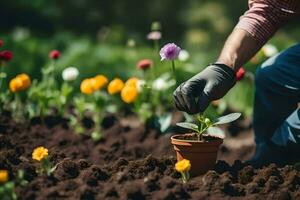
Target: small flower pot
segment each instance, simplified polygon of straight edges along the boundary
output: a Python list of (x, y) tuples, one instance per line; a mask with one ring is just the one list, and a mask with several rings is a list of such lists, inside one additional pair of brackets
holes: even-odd
[(191, 164), (191, 169), (190, 171), (191, 175), (195, 176), (203, 174), (214, 167), (216, 160), (219, 147), (223, 142), (223, 139), (214, 137), (207, 136), (207, 137), (203, 136), (203, 141), (198, 141), (195, 134), (181, 134), (179, 135), (173, 135), (171, 138), (171, 142), (176, 152), (177, 160), (179, 161), (183, 159), (190, 160)]

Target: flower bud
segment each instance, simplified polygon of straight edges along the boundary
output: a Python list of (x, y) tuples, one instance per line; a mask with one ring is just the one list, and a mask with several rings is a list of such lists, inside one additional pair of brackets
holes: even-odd
[(79, 73), (78, 69), (74, 67), (69, 67), (65, 69), (64, 69), (62, 73), (62, 77), (64, 81), (72, 81), (76, 80), (77, 76), (78, 78)]
[(49, 58), (54, 59), (58, 59), (60, 57), (61, 53), (57, 50), (52, 50), (49, 54)]
[(211, 124), (211, 120), (209, 118), (205, 118), (204, 123), (208, 126), (212, 125)]
[(10, 61), (13, 57), (13, 53), (11, 51), (3, 50), (5, 51), (1, 51), (0, 54), (0, 60), (6, 61), (6, 62)]
[(146, 70), (150, 68), (152, 66), (153, 62), (149, 59), (144, 59), (140, 60), (137, 64), (137, 68), (142, 70)]

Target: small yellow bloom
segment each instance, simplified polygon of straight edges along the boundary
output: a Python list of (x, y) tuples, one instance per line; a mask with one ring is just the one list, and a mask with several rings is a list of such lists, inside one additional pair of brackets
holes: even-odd
[(122, 90), (124, 86), (124, 82), (120, 79), (118, 78), (116, 78), (110, 82), (108, 86), (108, 93), (112, 95), (117, 93), (121, 91)]
[(20, 79), (14, 78), (12, 80), (11, 79), (9, 83), (9, 87), (11, 91), (12, 92), (16, 92), (20, 91), (20, 89), (22, 86), (22, 81)]
[(190, 161), (186, 159), (182, 159), (184, 160), (178, 161), (175, 165), (175, 167), (176, 171), (180, 172), (180, 173), (189, 171), (191, 167)]
[(39, 147), (35, 148), (32, 154), (32, 158), (35, 160), (40, 161), (48, 157), (48, 149), (45, 148), (41, 146), (42, 147)]
[(0, 170), (0, 183), (4, 183), (8, 181), (8, 171), (6, 170)]
[(27, 74), (23, 73), (19, 75), (15, 78), (17, 78), (21, 80), (22, 82), (22, 90), (24, 90), (28, 88), (29, 88), (30, 84), (31, 86), (31, 81), (29, 76)]
[(107, 76), (106, 78), (104, 75), (99, 75), (95, 76), (93, 79), (92, 77), (92, 81), (93, 89), (95, 90), (99, 90), (105, 86), (108, 82)]
[(137, 78), (133, 77), (129, 79), (128, 79), (125, 84), (125, 86), (131, 86), (138, 87), (138, 82), (139, 80)]
[(18, 92), (22, 90), (25, 90), (30, 87), (31, 83), (30, 77), (26, 74), (23, 73), (23, 74), (18, 75), (9, 82), (9, 87), (12, 93), (13, 92)]
[(94, 92), (93, 84), (92, 82), (93, 80), (89, 78), (87, 79), (85, 79), (81, 82), (80, 87), (81, 92), (85, 94), (90, 94)]
[(138, 95), (138, 92), (137, 87), (131, 85), (127, 85), (122, 89), (121, 93), (121, 97), (123, 101), (129, 104), (130, 103), (134, 102), (136, 99)]

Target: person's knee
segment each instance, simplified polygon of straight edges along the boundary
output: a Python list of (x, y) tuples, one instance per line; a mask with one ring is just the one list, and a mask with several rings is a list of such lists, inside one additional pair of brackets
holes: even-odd
[(260, 67), (256, 70), (255, 79), (255, 83), (256, 87), (259, 87), (265, 84), (266, 84), (266, 82), (268, 78), (269, 75), (270, 77), (270, 73), (269, 70), (265, 67)]

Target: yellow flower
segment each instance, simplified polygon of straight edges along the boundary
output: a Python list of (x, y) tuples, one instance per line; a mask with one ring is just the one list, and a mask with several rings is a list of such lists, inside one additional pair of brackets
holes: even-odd
[(120, 79), (118, 78), (116, 78), (110, 82), (108, 86), (108, 93), (112, 95), (117, 93), (121, 91), (122, 90), (124, 86), (124, 82)]
[(131, 103), (135, 101), (138, 95), (138, 92), (137, 87), (131, 85), (127, 85), (122, 89), (121, 93), (121, 97), (123, 101), (127, 103)]
[(92, 85), (94, 90), (98, 90), (104, 87), (108, 82), (107, 76), (106, 78), (104, 75), (98, 75), (93, 78), (92, 79)]
[(94, 92), (93, 84), (92, 82), (93, 80), (89, 78), (87, 79), (85, 79), (81, 82), (80, 87), (81, 92), (85, 94), (90, 94)]
[(19, 75), (18, 74), (16, 78), (20, 79), (22, 82), (22, 88), (20, 89), (24, 90), (28, 88), (29, 88), (30, 84), (31, 86), (31, 81), (29, 76), (27, 74), (23, 73)]
[(4, 183), (8, 181), (8, 171), (6, 170), (0, 170), (0, 183)]
[(180, 173), (189, 171), (191, 167), (190, 161), (186, 159), (182, 159), (184, 160), (178, 161), (175, 165), (175, 167), (176, 171), (180, 172)]
[(20, 91), (20, 89), (22, 86), (22, 81), (20, 79), (14, 78), (12, 80), (11, 79), (9, 83), (9, 87), (11, 91), (12, 92), (16, 92)]
[(39, 147), (35, 148), (32, 154), (32, 158), (35, 160), (40, 161), (48, 157), (48, 149), (45, 148), (41, 146), (42, 147)]
[(133, 77), (129, 79), (128, 79), (125, 84), (125, 86), (131, 86), (138, 87), (138, 82), (139, 80), (137, 78)]
[(30, 87), (31, 83), (30, 77), (26, 74), (23, 73), (23, 74), (18, 75), (9, 82), (9, 87), (12, 92), (17, 92), (23, 90), (25, 90)]

